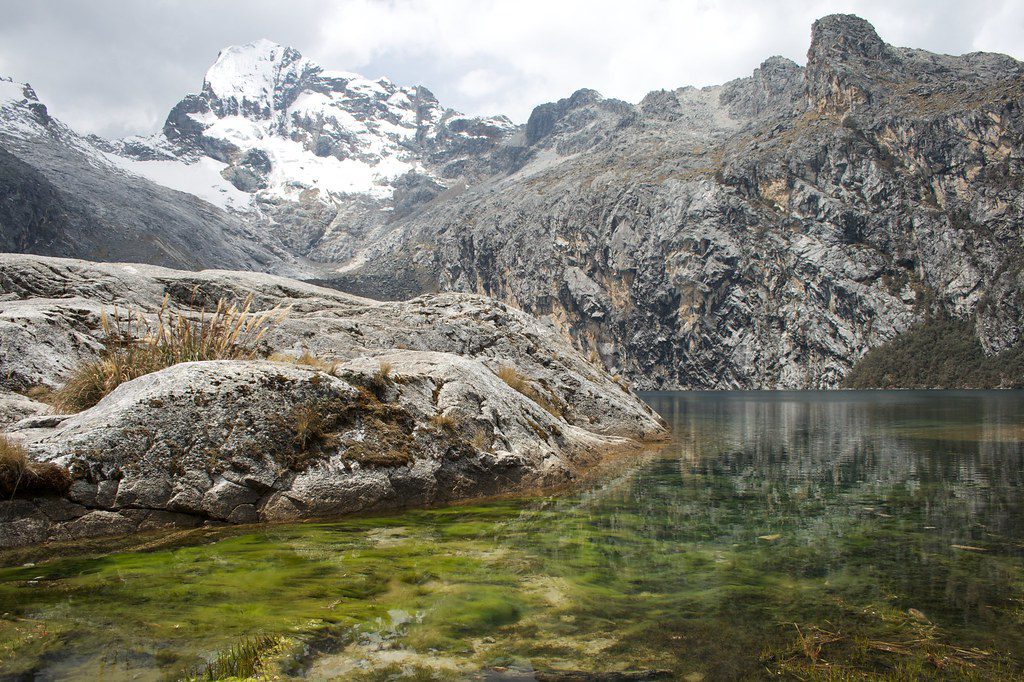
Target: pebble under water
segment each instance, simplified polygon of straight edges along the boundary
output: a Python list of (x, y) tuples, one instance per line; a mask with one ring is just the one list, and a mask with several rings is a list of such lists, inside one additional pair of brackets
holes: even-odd
[(756, 679), (1024, 679), (1024, 394), (1017, 392), (937, 392), (661, 393), (644, 396), (674, 426), (673, 442), (642, 457), (618, 462), (579, 489), (548, 495), (370, 517), (260, 528), (210, 529), (134, 538), (97, 547), (1, 556), (0, 577), (0, 679), (69, 680), (277, 679), (413, 680)]

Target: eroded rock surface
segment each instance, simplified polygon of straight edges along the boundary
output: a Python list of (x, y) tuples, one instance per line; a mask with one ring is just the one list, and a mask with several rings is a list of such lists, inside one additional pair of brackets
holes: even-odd
[[(642, 402), (567, 344), (555, 329), (505, 305), (475, 296), (454, 294), (427, 296), (404, 303), (380, 303), (269, 275), (225, 271), (181, 272), (151, 266), (117, 265), (16, 255), (0, 255), (0, 413), (9, 437), (26, 445), (34, 458), (67, 466), (75, 481), (66, 497), (1, 502), (2, 546), (207, 522), (241, 523), (289, 520), (393, 507), (428, 504), (567, 481), (604, 450), (627, 447), (663, 435), (663, 423)], [(242, 300), (252, 295), (256, 309), (290, 306), (290, 313), (265, 339), (279, 361), (221, 361), (182, 363), (121, 385), (96, 406), (75, 415), (55, 414), (39, 402), (20, 394), (34, 387), (59, 387), (79, 365), (95, 358), (103, 346), (102, 314), (131, 313), (152, 321), (166, 297), (173, 309), (196, 316), (220, 299)], [(511, 369), (527, 383), (518, 390), (497, 375)], [(305, 353), (317, 357), (316, 368), (286, 361)]]

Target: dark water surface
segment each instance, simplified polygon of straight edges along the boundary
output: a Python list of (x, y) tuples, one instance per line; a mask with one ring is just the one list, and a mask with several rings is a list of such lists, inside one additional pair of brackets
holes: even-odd
[(660, 671), (664, 679), (1020, 679), (1024, 656), (1024, 394), (1016, 392), (767, 393), (654, 393), (645, 397), (675, 427), (674, 441), (663, 450), (621, 465), (581, 490), (552, 496), (269, 529), (205, 531), (184, 536), (171, 548), (54, 558), (0, 570), (0, 679), (179, 679), (214, 663), (214, 673), (326, 679), (585, 679), (565, 672)]

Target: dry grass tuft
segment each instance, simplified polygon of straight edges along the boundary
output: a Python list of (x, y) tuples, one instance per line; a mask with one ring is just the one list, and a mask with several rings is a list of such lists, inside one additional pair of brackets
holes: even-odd
[(315, 447), (329, 448), (337, 441), (331, 430), (328, 417), (319, 406), (307, 404), (298, 406), (290, 413), (290, 424), (294, 434), (293, 441), (295, 446), (300, 452), (304, 453)]
[(278, 453), (281, 463), (293, 469), (303, 470), (313, 462), (334, 450), (340, 451), (344, 460), (368, 466), (399, 466), (414, 460), (416, 420), (403, 407), (382, 402), (368, 387), (360, 387), (357, 395), (318, 400), (296, 406), (279, 423), (287, 439)]
[(431, 422), (438, 431), (445, 432), (452, 434), (456, 433), (459, 429), (460, 423), (454, 416), (439, 413), (431, 417)]
[(335, 373), (339, 363), (332, 361), (323, 359), (311, 353), (308, 349), (304, 349), (302, 353), (297, 356), (286, 353), (272, 353), (267, 359), (273, 362), (288, 364), (305, 366), (331, 374)]
[(27, 389), (24, 393), (25, 396), (38, 402), (49, 403), (53, 393), (53, 389), (43, 384), (38, 384)]
[(13, 481), (21, 478), (24, 472), (28, 467), (28, 457), (27, 450), (19, 444), (12, 441), (7, 436), (0, 436), (0, 479), (6, 485), (9, 480)]
[(628, 383), (622, 376), (618, 374), (611, 375), (611, 379), (624, 393), (631, 393), (631, 389)]
[(213, 313), (202, 312), (197, 318), (169, 310), (169, 296), (165, 296), (154, 325), (150, 326), (141, 314), (128, 310), (123, 316), (115, 309), (112, 316), (103, 313), (102, 323), (105, 334), (105, 348), (99, 359), (83, 366), (59, 389), (52, 394), (51, 403), (60, 410), (80, 411), (91, 407), (123, 383), (179, 363), (195, 361), (253, 359), (262, 355), (261, 342), (268, 331), (282, 320), (288, 311), (279, 307), (260, 313), (252, 311), (253, 299), (251, 295), (239, 305), (220, 299)]
[(533, 401), (556, 418), (564, 418), (564, 411), (549, 397), (536, 388), (530, 380), (513, 367), (504, 365), (499, 368), (495, 374), (510, 387)]
[(393, 364), (386, 361), (381, 361), (377, 370), (368, 375), (352, 372), (342, 372), (340, 376), (351, 384), (367, 389), (378, 399), (382, 400), (386, 398), (390, 387), (398, 381), (398, 377), (393, 377)]
[(513, 367), (508, 365), (503, 365), (497, 370), (496, 375), (510, 387), (519, 392), (525, 394), (531, 387), (526, 377)]
[(52, 463), (30, 461), (25, 447), (0, 434), (0, 494), (5, 498), (57, 495), (65, 493), (71, 485), (70, 475), (64, 468)]
[(473, 447), (479, 451), (490, 451), (493, 444), (493, 436), (488, 429), (480, 427), (475, 430), (470, 442)]

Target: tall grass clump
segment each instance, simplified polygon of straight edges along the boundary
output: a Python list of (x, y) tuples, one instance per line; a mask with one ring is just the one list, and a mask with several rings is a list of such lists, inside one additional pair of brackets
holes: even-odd
[(268, 331), (287, 315), (287, 309), (278, 307), (259, 313), (252, 311), (253, 299), (252, 294), (240, 303), (230, 303), (220, 298), (214, 311), (193, 317), (169, 309), (169, 296), (165, 296), (154, 322), (150, 325), (141, 314), (130, 310), (123, 315), (116, 309), (111, 317), (104, 312), (101, 319), (105, 346), (99, 358), (80, 367), (61, 388), (54, 392), (50, 402), (57, 408), (68, 411), (79, 411), (91, 407), (123, 383), (179, 363), (195, 361), (252, 359), (266, 355), (260, 343)]

